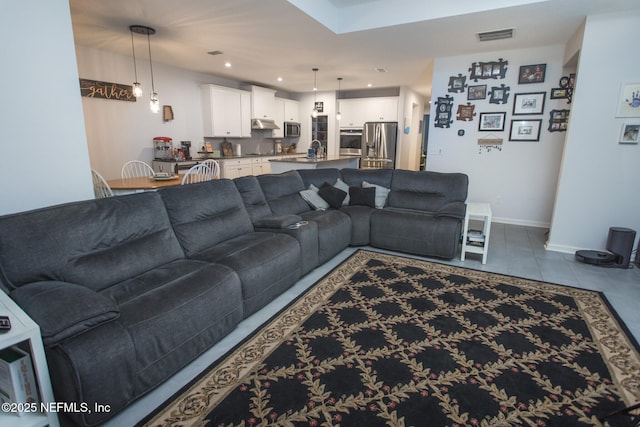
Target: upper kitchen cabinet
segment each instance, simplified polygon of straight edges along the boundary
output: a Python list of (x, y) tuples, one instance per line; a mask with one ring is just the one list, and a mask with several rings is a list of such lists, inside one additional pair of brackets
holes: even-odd
[(295, 100), (283, 99), (284, 105), (284, 122), (294, 122), (299, 123), (300, 121), (299, 106), (299, 102)]
[(275, 120), (275, 90), (270, 89), (258, 86), (251, 86), (252, 101), (251, 104), (251, 113), (252, 119), (260, 119)]
[(341, 116), (340, 127), (363, 127), (365, 122), (391, 121), (394, 122), (398, 120), (398, 97), (378, 97), (374, 98), (363, 98), (343, 99), (339, 101)]
[(213, 85), (201, 85), (203, 108), (203, 115), (204, 137), (251, 137), (251, 126), (250, 115), (251, 93), (247, 91), (219, 86)]
[(299, 123), (299, 102), (294, 100), (287, 99), (276, 97), (274, 102), (275, 108), (274, 118), (275, 122), (281, 129), (274, 129), (272, 135), (273, 138), (284, 138), (284, 122), (294, 122)]

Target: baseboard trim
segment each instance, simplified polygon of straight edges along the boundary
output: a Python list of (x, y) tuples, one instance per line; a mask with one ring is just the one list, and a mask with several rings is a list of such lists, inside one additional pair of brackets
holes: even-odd
[(544, 247), (545, 247), (545, 250), (559, 252), (564, 253), (573, 254), (577, 251), (583, 249), (581, 248), (564, 245), (550, 244), (552, 243), (547, 242)]
[(540, 228), (550, 228), (550, 223), (544, 222), (524, 220), (518, 219), (499, 217), (492, 217), (492, 222), (507, 224), (511, 225), (526, 226)]

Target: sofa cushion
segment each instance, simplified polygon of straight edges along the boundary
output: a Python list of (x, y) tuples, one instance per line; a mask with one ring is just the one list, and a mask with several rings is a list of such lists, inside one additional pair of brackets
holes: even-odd
[(240, 194), (246, 209), (251, 219), (254, 223), (260, 218), (273, 215), (266, 200), (264, 194), (256, 177), (254, 176), (245, 176), (236, 178), (233, 181)]
[(309, 206), (298, 192), (305, 190), (304, 184), (300, 176), (297, 171), (289, 171), (279, 174), (271, 174), (261, 175), (257, 177), (266, 199), (273, 214), (277, 215), (286, 214), (299, 214), (309, 210)]
[(363, 181), (373, 184), (379, 185), (385, 188), (390, 188), (393, 176), (394, 170), (390, 169), (342, 169), (341, 172), (343, 181), (350, 186), (362, 187)]
[(247, 233), (253, 232), (253, 225), (239, 192), (232, 181), (222, 179), (184, 186), (164, 188), (160, 192), (176, 234), (187, 256), (191, 257), (219, 243)]
[(292, 285), (301, 276), (301, 253), (299, 244), (295, 238), (284, 233), (266, 232), (251, 232), (228, 240), (195, 255), (196, 259), (223, 264), (234, 270), (240, 276), (244, 311), (245, 317), (255, 312)]
[(309, 185), (313, 185), (317, 187), (321, 187), (324, 182), (328, 182), (331, 184), (337, 183), (335, 182), (342, 177), (340, 170), (335, 168), (319, 168), (315, 169), (300, 169), (296, 171), (300, 176), (303, 181), (305, 187), (308, 187)]
[(310, 211), (300, 214), (302, 218), (308, 221), (311, 221), (317, 224), (318, 232), (318, 262), (323, 263), (344, 249), (349, 245), (351, 234), (351, 220), (349, 216), (340, 210), (335, 210), (331, 209), (326, 211)]
[(318, 195), (327, 202), (330, 207), (337, 209), (341, 207), (347, 195), (345, 191), (335, 187), (327, 182), (326, 182), (318, 189)]
[(16, 287), (32, 282), (52, 280), (78, 284), (97, 291), (164, 264), (185, 257), (184, 253), (173, 231), (159, 194), (154, 191), (130, 195), (85, 201), (55, 206), (7, 216), (0, 218), (0, 263), (8, 280)]
[(461, 232), (461, 220), (448, 217), (438, 217), (428, 213), (393, 208), (375, 209), (375, 211), (371, 216), (371, 231), (370, 244), (375, 247), (426, 256), (450, 259), (456, 255)]
[(346, 196), (343, 201), (342, 205), (345, 206), (349, 205), (350, 198), (349, 191), (349, 185), (344, 182), (341, 178), (338, 178), (333, 186), (345, 192)]
[(55, 345), (59, 342), (119, 317), (121, 311), (112, 300), (86, 287), (69, 283), (54, 281), (47, 281), (43, 282), (35, 282), (15, 289), (10, 295), (23, 310), (39, 325), (44, 345), (49, 346)]
[(398, 208), (435, 213), (442, 211), (441, 214), (464, 219), (465, 208), (464, 203), (467, 197), (468, 179), (467, 175), (458, 173), (445, 173), (426, 171), (395, 170), (388, 202), (389, 206)]

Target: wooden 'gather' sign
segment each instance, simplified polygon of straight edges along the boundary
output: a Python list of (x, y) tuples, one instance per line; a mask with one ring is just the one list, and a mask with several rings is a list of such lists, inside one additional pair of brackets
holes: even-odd
[(125, 85), (116, 83), (96, 81), (80, 78), (80, 84), (81, 96), (93, 98), (114, 99), (118, 100), (136, 102), (136, 97), (132, 94), (132, 85)]

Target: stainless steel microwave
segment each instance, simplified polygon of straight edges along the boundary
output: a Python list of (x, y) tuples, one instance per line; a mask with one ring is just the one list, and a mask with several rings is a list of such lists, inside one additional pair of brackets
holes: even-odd
[(284, 125), (284, 136), (287, 137), (300, 137), (301, 126), (300, 123), (294, 122), (285, 122)]

